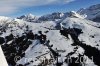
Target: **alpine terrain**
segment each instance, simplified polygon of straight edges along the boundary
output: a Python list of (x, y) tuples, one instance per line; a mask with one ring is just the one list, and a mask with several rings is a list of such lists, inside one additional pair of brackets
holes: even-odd
[(57, 12), (50, 14), (45, 15), (40, 17), (35, 16), (31, 14), (20, 16), (22, 17), (13, 18), (15, 19), (8, 17), (0, 16), (0, 44), (4, 53), (6, 59), (8, 64), (8, 66), (100, 66), (100, 4), (96, 4), (98, 5), (89, 6), (91, 7), (84, 9), (83, 8), (76, 12), (74, 11), (72, 11), (64, 13)]

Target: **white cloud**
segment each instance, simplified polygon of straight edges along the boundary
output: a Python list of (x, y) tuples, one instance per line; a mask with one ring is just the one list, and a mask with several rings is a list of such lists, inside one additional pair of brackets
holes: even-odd
[(13, 13), (17, 11), (22, 7), (36, 6), (38, 6), (50, 4), (63, 4), (68, 3), (73, 1), (75, 0), (0, 0), (0, 14), (4, 14), (2, 13), (6, 14), (10, 14)]

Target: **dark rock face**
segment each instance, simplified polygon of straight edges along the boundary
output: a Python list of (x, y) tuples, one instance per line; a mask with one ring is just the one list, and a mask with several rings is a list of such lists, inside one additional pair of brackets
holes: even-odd
[(60, 30), (61, 35), (64, 35), (67, 39), (68, 37), (69, 39), (68, 34), (70, 34), (74, 42), (75, 42), (79, 41), (78, 36), (82, 33), (83, 33), (81, 29), (73, 28), (68, 29)]
[(14, 37), (11, 33), (10, 35), (5, 37), (6, 41), (7, 42), (15, 38)]
[(88, 45), (81, 43), (78, 45), (81, 46), (85, 51), (85, 55), (88, 56), (92, 61), (93, 59), (93, 61), (96, 65), (100, 66), (100, 60), (99, 62), (100, 58), (100, 50), (99, 50), (94, 47), (92, 47)]
[(3, 37), (0, 37), (0, 44), (3, 44), (5, 41)]

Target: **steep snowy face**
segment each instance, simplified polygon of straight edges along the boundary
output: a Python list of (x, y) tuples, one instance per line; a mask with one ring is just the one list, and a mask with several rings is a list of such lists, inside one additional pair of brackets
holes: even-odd
[(96, 4), (98, 5), (89, 6), (91, 7), (84, 9), (83, 8), (78, 11), (77, 13), (82, 14), (80, 15), (85, 15), (87, 19), (94, 20), (92, 21), (100, 22), (100, 4)]
[(30, 22), (36, 22), (38, 18), (38, 17), (35, 16), (31, 14), (27, 14), (29, 15), (23, 15), (19, 17), (16, 17), (19, 19)]

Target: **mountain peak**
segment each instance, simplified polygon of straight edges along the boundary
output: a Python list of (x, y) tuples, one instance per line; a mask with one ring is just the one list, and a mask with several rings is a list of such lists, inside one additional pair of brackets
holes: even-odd
[(30, 22), (35, 22), (38, 18), (32, 14), (30, 12), (29, 14), (20, 16), (21, 17), (17, 17), (17, 19), (19, 19)]
[(36, 17), (32, 14), (30, 13), (24, 16), (32, 18)]

